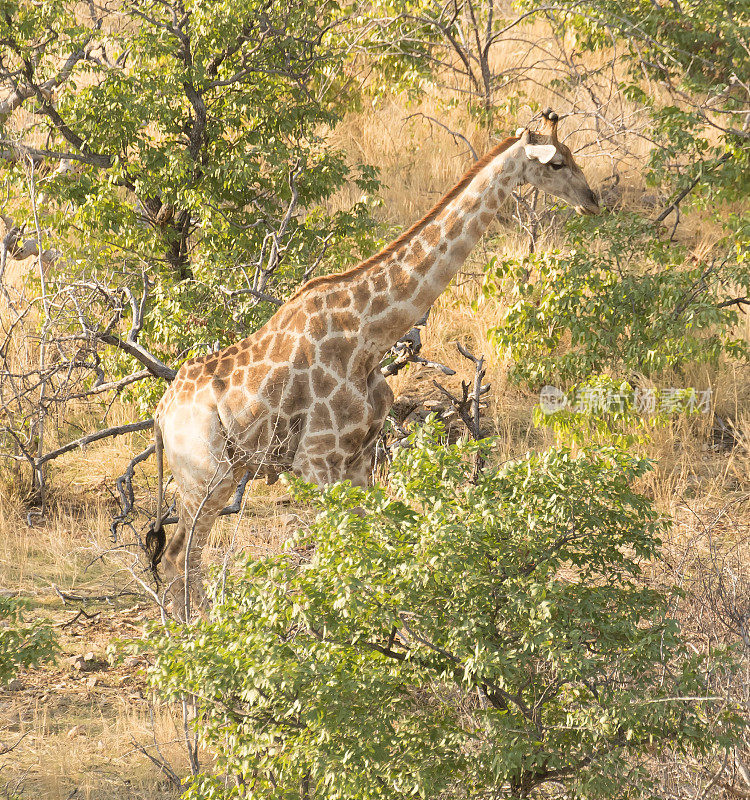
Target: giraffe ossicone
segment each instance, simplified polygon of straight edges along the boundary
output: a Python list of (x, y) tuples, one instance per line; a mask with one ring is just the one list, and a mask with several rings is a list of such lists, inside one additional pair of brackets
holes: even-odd
[[(548, 109), (537, 130), (526, 129), (502, 142), (475, 164), (432, 210), (384, 249), (346, 272), (311, 279), (300, 288), (259, 331), (223, 350), (186, 361), (163, 396), (154, 415), (159, 478), (158, 518), (149, 537), (154, 569), (161, 558), (173, 601), (173, 612), (181, 619), (189, 618), (192, 608), (204, 605), (200, 564), (202, 551), (215, 520), (231, 496), (241, 476), (247, 472), (272, 482), (285, 470), (321, 485), (347, 479), (357, 486), (368, 484), (376, 440), (394, 397), (378, 366), (386, 352), (424, 315), (448, 285), (511, 191), (525, 182), (566, 201), (581, 213), (597, 213), (599, 204), (568, 148), (557, 139), (558, 116)], [(163, 454), (168, 459), (177, 489), (179, 523), (168, 545), (161, 523)]]

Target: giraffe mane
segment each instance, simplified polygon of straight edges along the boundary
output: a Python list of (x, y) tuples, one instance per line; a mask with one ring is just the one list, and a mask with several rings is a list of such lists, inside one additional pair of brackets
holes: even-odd
[(294, 300), (310, 289), (316, 289), (329, 284), (334, 284), (341, 280), (353, 277), (389, 256), (402, 244), (416, 234), (437, 217), (440, 213), (456, 196), (462, 192), (478, 173), (500, 154), (508, 149), (518, 141), (519, 137), (511, 136), (493, 148), (471, 166), (454, 187), (448, 192), (421, 218), (380, 251), (346, 271), (317, 277), (312, 279), (297, 290), (290, 300)]

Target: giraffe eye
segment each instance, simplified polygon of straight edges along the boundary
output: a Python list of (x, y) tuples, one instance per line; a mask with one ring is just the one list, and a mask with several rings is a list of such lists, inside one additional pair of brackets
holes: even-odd
[(550, 165), (552, 169), (557, 170), (561, 169), (565, 166), (564, 163), (558, 163), (550, 162)]

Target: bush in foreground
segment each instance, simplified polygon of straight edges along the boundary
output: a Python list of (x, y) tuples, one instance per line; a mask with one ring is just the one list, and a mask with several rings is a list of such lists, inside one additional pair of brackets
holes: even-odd
[(13, 599), (0, 597), (0, 686), (9, 683), (16, 675), (20, 668), (38, 665), (53, 658), (57, 648), (54, 635), (48, 624), (42, 621), (26, 622), (21, 615), (22, 604)]
[(149, 644), (158, 652), (150, 679), (166, 697), (196, 696), (201, 738), (217, 755), (216, 772), (193, 780), (188, 798), (452, 798), (525, 797), (541, 786), (571, 797), (648, 797), (648, 761), (663, 751), (706, 753), (730, 736), (737, 717), (713, 707), (707, 694), (701, 661), (684, 649), (676, 622), (668, 617), (668, 596), (643, 585), (640, 564), (658, 557), (662, 522), (647, 499), (632, 491), (631, 484), (649, 465), (614, 449), (576, 456), (566, 451), (549, 451), (484, 473), (471, 483), (473, 443), (444, 448), (435, 429), (420, 432), (393, 465), (391, 492), (338, 485), (323, 490), (299, 484), (298, 491), (321, 508), (316, 520), (282, 555), (245, 563), (240, 575), (218, 581), (211, 619), (191, 627), (155, 628)]

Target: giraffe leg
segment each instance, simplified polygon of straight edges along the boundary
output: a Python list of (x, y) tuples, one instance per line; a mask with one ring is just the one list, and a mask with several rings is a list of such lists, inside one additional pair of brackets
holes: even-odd
[(202, 553), (212, 528), (220, 512), (232, 495), (235, 483), (230, 469), (213, 487), (203, 487), (203, 499), (197, 500), (195, 495), (181, 498), (178, 505), (179, 517), (178, 526), (163, 555), (164, 579), (173, 603), (173, 614), (182, 622), (188, 621), (195, 610), (203, 614), (207, 607), (207, 599), (203, 586)]
[(188, 420), (193, 427), (183, 426), (189, 435), (165, 437), (165, 447), (177, 488), (179, 520), (178, 525), (165, 550), (162, 560), (167, 591), (172, 598), (174, 615), (183, 622), (189, 619), (191, 610), (205, 610), (206, 600), (203, 588), (201, 565), (202, 552), (216, 518), (231, 496), (236, 483), (226, 440), (218, 426), (197, 425), (194, 417)]

